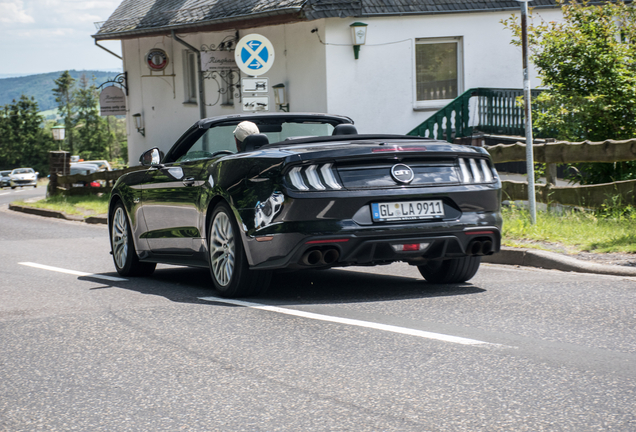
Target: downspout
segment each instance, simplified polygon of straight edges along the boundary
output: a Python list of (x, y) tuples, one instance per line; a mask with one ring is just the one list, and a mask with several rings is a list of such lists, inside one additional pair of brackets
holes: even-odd
[(99, 45), (97, 39), (95, 39), (95, 45), (100, 48), (106, 51), (116, 57), (123, 61), (123, 58), (117, 54), (111, 51), (103, 46)]
[(201, 52), (180, 38), (176, 35), (174, 30), (172, 30), (171, 33), (173, 39), (187, 48), (197, 54), (197, 74), (198, 78), (199, 98), (199, 102), (200, 118), (203, 119), (207, 117), (206, 113), (205, 96), (204, 80), (203, 73), (201, 69)]

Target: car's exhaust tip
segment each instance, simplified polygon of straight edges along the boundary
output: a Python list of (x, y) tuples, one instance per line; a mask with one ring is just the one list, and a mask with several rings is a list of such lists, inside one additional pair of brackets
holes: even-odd
[(340, 254), (338, 250), (334, 248), (330, 248), (332, 249), (328, 249), (322, 253), (322, 262), (326, 265), (330, 265), (334, 263), (338, 260)]
[(340, 256), (338, 249), (334, 248), (330, 248), (325, 250), (315, 249), (310, 250), (305, 252), (302, 256), (300, 261), (303, 265), (308, 266), (326, 266), (334, 264)]
[(301, 261), (304, 265), (311, 266), (319, 265), (323, 258), (323, 253), (319, 250), (315, 249), (305, 252), (302, 256)]
[(485, 255), (490, 255), (494, 254), (492, 241), (488, 240), (482, 242), (482, 254)]
[(468, 248), (468, 254), (474, 256), (478, 256), (483, 255), (482, 250), (483, 246), (481, 241), (476, 240), (471, 243)]

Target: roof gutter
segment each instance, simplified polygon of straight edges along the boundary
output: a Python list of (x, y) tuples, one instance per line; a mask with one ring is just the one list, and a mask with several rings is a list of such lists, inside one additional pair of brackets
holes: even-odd
[(116, 57), (123, 61), (123, 58), (117, 54), (111, 51), (103, 46), (99, 45), (98, 41), (99, 40), (95, 39), (95, 45), (100, 48), (106, 51)]
[(173, 39), (187, 48), (192, 51), (196, 53), (197, 57), (197, 66), (198, 88), (198, 102), (200, 114), (200, 118), (203, 119), (207, 117), (206, 113), (204, 80), (203, 73), (201, 67), (201, 52), (197, 49), (176, 35), (174, 30), (172, 30), (171, 35)]

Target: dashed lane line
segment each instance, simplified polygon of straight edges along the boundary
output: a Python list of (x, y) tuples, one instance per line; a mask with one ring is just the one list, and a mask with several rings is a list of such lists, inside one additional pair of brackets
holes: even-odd
[(65, 269), (36, 263), (26, 262), (21, 262), (20, 265), (51, 271), (68, 274), (79, 276), (84, 276), (116, 282), (127, 281), (127, 279), (98, 274), (81, 272), (73, 270)]
[(443, 334), (390, 325), (383, 324), (372, 322), (326, 315), (260, 304), (242, 301), (215, 297), (200, 297), (199, 300), (224, 303), (272, 312), (323, 321), (379, 330), (446, 342), (465, 345), (498, 345), (492, 343), (478, 340)]

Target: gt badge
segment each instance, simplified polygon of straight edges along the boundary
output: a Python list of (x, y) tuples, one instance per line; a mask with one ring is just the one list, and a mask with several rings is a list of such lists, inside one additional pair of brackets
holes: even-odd
[(391, 169), (391, 175), (394, 180), (398, 183), (407, 184), (411, 182), (414, 178), (414, 173), (412, 169), (408, 166), (404, 164), (395, 164)]

